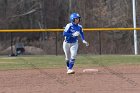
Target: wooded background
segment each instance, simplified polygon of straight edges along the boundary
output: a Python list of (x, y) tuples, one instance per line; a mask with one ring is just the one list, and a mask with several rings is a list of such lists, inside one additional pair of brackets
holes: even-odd
[[(0, 29), (33, 29), (37, 28), (41, 29), (52, 28), (61, 28), (65, 27), (66, 24), (69, 23), (69, 15), (74, 12), (80, 13), (81, 17), (81, 24), (85, 28), (96, 28), (109, 27), (113, 28), (122, 27), (122, 28), (127, 27), (133, 27), (132, 6), (132, 0), (0, 0)], [(47, 32), (13, 33), (8, 33), (4, 32), (6, 33), (0, 33), (0, 54), (7, 54), (11, 52), (11, 42), (13, 47), (18, 43), (23, 43), (25, 46), (25, 50), (26, 48), (25, 54), (63, 54), (62, 44), (64, 39), (62, 35), (62, 32)], [(79, 37), (79, 51), (77, 51), (81, 54), (88, 54), (86, 53), (93, 54), (134, 54), (133, 31), (93, 31), (89, 32), (84, 32), (86, 40), (91, 44), (88, 48), (83, 45)], [(139, 27), (140, 23), (139, 18), (140, 20), (140, 1), (136, 0), (137, 27)], [(138, 36), (138, 52), (140, 49), (140, 35), (139, 31), (137, 32)]]

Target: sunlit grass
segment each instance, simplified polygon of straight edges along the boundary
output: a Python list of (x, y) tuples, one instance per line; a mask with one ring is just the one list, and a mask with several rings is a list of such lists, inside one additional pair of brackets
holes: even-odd
[[(30, 69), (47, 68), (58, 68), (65, 67), (65, 60), (64, 55), (57, 56), (53, 55), (41, 55), (37, 56), (37, 55), (35, 56), (23, 56), (11, 57), (1, 56), (0, 59), (0, 70), (18, 69)], [(99, 66), (104, 65), (108, 66), (112, 65), (129, 64), (140, 64), (140, 57), (139, 55), (135, 56), (137, 55), (78, 55), (76, 61), (75, 65), (79, 67), (92, 66)]]

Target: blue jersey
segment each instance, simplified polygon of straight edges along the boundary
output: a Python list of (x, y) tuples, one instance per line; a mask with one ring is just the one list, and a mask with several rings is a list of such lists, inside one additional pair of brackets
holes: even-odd
[(65, 37), (65, 41), (68, 43), (73, 43), (77, 42), (78, 38), (78, 36), (73, 36), (72, 34), (77, 31), (79, 32), (82, 40), (84, 40), (84, 36), (82, 28), (82, 26), (78, 24), (68, 23), (70, 24), (67, 24), (64, 30), (63, 35)]

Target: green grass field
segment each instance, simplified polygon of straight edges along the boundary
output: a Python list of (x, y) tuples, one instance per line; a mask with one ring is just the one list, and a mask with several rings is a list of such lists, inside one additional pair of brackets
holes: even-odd
[[(0, 59), (0, 70), (4, 70), (17, 69), (29, 69), (46, 68), (58, 68), (65, 67), (64, 55), (57, 56), (53, 55), (35, 55), (33, 56), (21, 56), (13, 57), (1, 56)], [(82, 67), (99, 66), (103, 65), (108, 66), (114, 65), (127, 64), (140, 64), (140, 56), (138, 55), (78, 55), (77, 58), (75, 66)]]

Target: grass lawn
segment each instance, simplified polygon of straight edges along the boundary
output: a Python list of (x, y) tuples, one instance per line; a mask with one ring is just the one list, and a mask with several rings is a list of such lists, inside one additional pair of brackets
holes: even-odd
[[(65, 67), (64, 55), (57, 56), (53, 55), (34, 55), (30, 56), (32, 55), (27, 56), (27, 55), (25, 56), (9, 57), (5, 56), (1, 56), (0, 59), (0, 70), (4, 70), (17, 69), (27, 69), (44, 68), (58, 68)], [(138, 55), (78, 55), (77, 58), (76, 62), (76, 66), (80, 67), (93, 66), (102, 66), (100, 65), (108, 66), (112, 65), (129, 64), (140, 64), (140, 56)]]

